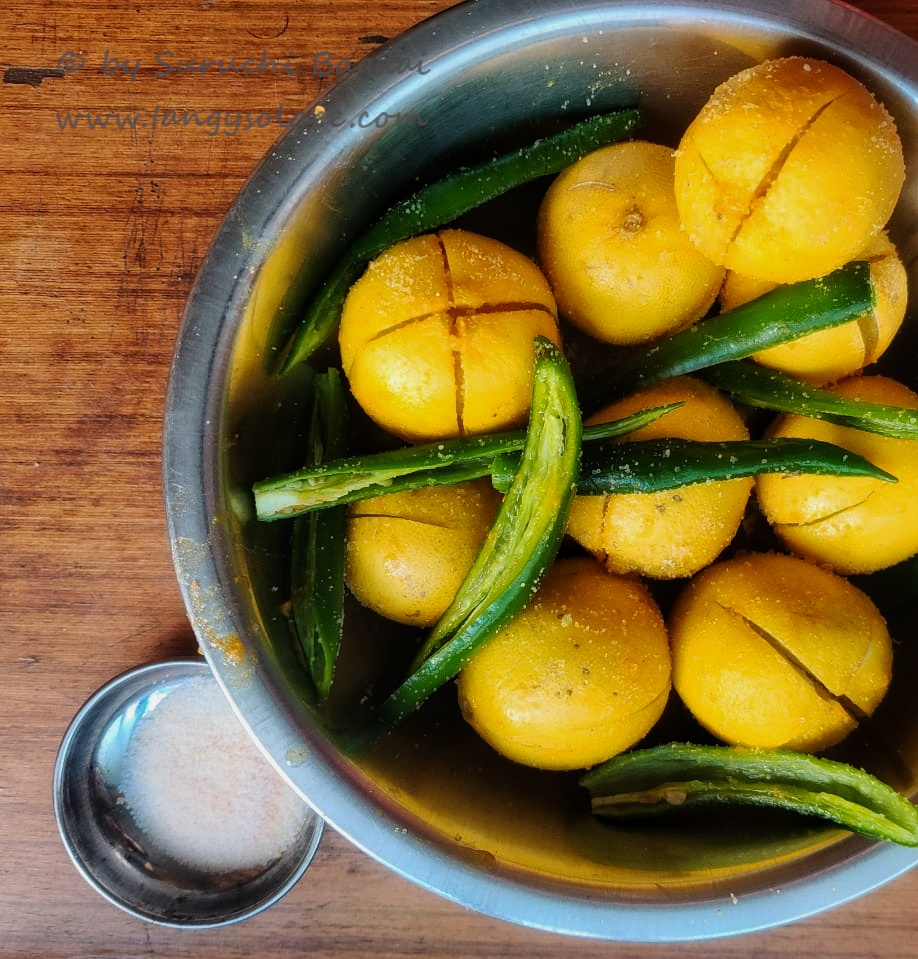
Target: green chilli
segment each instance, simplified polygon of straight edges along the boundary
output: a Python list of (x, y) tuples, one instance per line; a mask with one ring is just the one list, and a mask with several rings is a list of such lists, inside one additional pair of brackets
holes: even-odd
[(474, 445), (467, 448), (468, 456), (454, 458), (447, 452), (442, 462), (433, 464), (424, 456), (414, 454), (429, 451), (410, 448), (389, 453), (373, 454), (345, 459), (329, 464), (327, 470), (321, 467), (307, 468), (294, 473), (261, 481), (253, 486), (257, 516), (262, 522), (292, 518), (308, 511), (324, 509), (358, 501), (384, 494), (433, 485), (448, 485), (490, 475), (492, 458), (498, 453), (485, 451), (479, 456), (473, 456)]
[(865, 771), (843, 763), (787, 750), (672, 743), (619, 755), (584, 775), (580, 782), (590, 793), (593, 812), (601, 817), (618, 820), (665, 813), (710, 803), (738, 803), (777, 808), (820, 817), (864, 836), (918, 847), (918, 808), (898, 792)]
[(558, 172), (588, 153), (606, 144), (620, 140), (638, 128), (642, 118), (638, 109), (625, 109), (588, 119), (562, 131), (480, 164), (462, 169), (423, 188), (391, 208), (348, 249), (307, 309), (303, 320), (287, 348), (279, 373), (284, 375), (297, 364), (306, 360), (334, 334), (348, 290), (367, 262), (395, 243), (443, 226), (482, 204), (535, 179)]
[(853, 262), (824, 277), (781, 286), (752, 301), (698, 323), (645, 348), (637, 350), (609, 371), (593, 379), (581, 392), (581, 402), (585, 412), (591, 412), (622, 396), (665, 379), (702, 370), (730, 361), (743, 359), (765, 349), (854, 320), (873, 309), (875, 296), (867, 262)]
[[(503, 453), (522, 450), (526, 441), (526, 431), (513, 431), (423, 444), (375, 454), (351, 457), (323, 463), (256, 483), (253, 488), (257, 517), (265, 521), (294, 517), (304, 512), (358, 501), (382, 494), (435, 485), (447, 485), (491, 475), (495, 460)], [(620, 437), (648, 425), (684, 404), (678, 402), (640, 411), (620, 419), (583, 428), (583, 443)]]
[[(293, 524), (291, 546), (291, 616), (306, 664), (320, 700), (324, 700), (330, 691), (343, 632), (345, 539), (346, 512), (342, 507), (298, 517)], [(307, 441), (310, 461), (314, 463), (342, 456), (345, 444), (345, 393), (341, 373), (331, 368), (327, 373), (314, 376), (312, 383), (312, 404)]]
[(378, 717), (385, 725), (396, 726), (423, 703), (436, 689), (455, 676), (486, 641), (528, 604), (558, 552), (578, 474), (582, 433), (580, 413), (571, 372), (561, 352), (545, 338), (536, 340), (536, 358), (530, 419), (519, 467), (480, 552), (440, 621), (434, 626), (412, 666), (412, 672), (380, 706)]
[(826, 420), (840, 425), (899, 439), (918, 440), (918, 409), (872, 403), (843, 397), (828, 389), (811, 386), (787, 374), (772, 370), (750, 361), (737, 361), (720, 365), (706, 371), (706, 378), (716, 387), (731, 394), (738, 402), (751, 406)]
[[(894, 483), (897, 477), (873, 465), (864, 458), (834, 444), (816, 440), (793, 438), (735, 441), (699, 441), (675, 438), (625, 441), (621, 443), (584, 445), (577, 489), (578, 495), (592, 495), (659, 492), (691, 485), (775, 473), (868, 477)], [(507, 487), (519, 455), (507, 453), (496, 458), (491, 471), (493, 485), (500, 491)]]

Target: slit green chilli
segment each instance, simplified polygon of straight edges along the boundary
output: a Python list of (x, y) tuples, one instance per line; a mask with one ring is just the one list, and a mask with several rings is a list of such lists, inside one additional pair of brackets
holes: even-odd
[(778, 287), (755, 299), (697, 323), (633, 353), (608, 372), (597, 376), (580, 392), (585, 413), (590, 413), (625, 395), (671, 377), (696, 372), (731, 361), (744, 359), (762, 350), (792, 341), (808, 334), (854, 321), (874, 308), (876, 295), (867, 262), (853, 262), (823, 277)]
[[(526, 441), (526, 431), (509, 431), (409, 446), (376, 454), (360, 455), (310, 465), (285, 475), (255, 483), (254, 492), (257, 516), (264, 521), (288, 518), (308, 511), (358, 501), (383, 494), (436, 485), (448, 485), (491, 475), (497, 459), (503, 454), (515, 453), (513, 473), (519, 465), (519, 454)], [(589, 443), (620, 437), (650, 424), (683, 404), (673, 403), (646, 409), (616, 420), (583, 428), (582, 442)], [(508, 477), (505, 488), (511, 483)]]
[(378, 716), (385, 725), (398, 725), (444, 683), (454, 677), (477, 650), (529, 602), (555, 558), (562, 540), (579, 470), (582, 435), (580, 412), (571, 371), (562, 353), (548, 340), (540, 336), (535, 342), (535, 364), (530, 418), (519, 466), (480, 553), (459, 588), (452, 603), (430, 633), (413, 663), (410, 675), (381, 703)]
[[(320, 700), (326, 699), (330, 691), (343, 632), (346, 511), (342, 505), (334, 509), (300, 516), (294, 520), (291, 544), (291, 616), (304, 658)], [(343, 455), (345, 443), (346, 399), (342, 376), (336, 369), (329, 369), (326, 373), (315, 376), (311, 384), (311, 407), (307, 433), (308, 460), (314, 464)]]
[(788, 750), (671, 743), (620, 755), (593, 769), (579, 780), (590, 794), (592, 811), (600, 817), (617, 820), (672, 813), (680, 809), (714, 803), (739, 803), (783, 809), (828, 820), (861, 835), (913, 847), (918, 845), (918, 808), (901, 794), (865, 771), (840, 762)]

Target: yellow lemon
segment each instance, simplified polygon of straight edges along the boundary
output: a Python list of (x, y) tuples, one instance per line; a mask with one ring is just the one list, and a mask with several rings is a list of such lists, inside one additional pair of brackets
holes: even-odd
[(780, 554), (751, 554), (713, 565), (696, 576), (679, 596), (668, 619), (672, 645), (674, 689), (698, 721), (719, 739), (735, 745), (820, 751), (840, 741), (877, 707), (889, 686), (892, 666), (892, 645), (884, 620), (869, 598), (845, 579), (804, 560)]
[(559, 770), (592, 766), (632, 746), (650, 730), (661, 714), (669, 694), (671, 661), (663, 617), (646, 588), (633, 578), (612, 576), (587, 556), (556, 560), (531, 604), (476, 654), (458, 677), (458, 695), (464, 717), (493, 748), (514, 761), (539, 768)]
[(359, 601), (382, 616), (408, 625), (429, 626), (436, 622), (451, 602), (462, 580), (478, 554), (499, 507), (500, 496), (486, 479), (448, 486), (423, 488), (388, 494), (354, 503), (349, 507), (346, 537), (346, 581), (351, 591)]
[(800, 57), (768, 60), (738, 73), (720, 85), (683, 134), (675, 161), (675, 191), (680, 217), (693, 244), (715, 262), (749, 276), (781, 284), (824, 275), (856, 257), (887, 224), (904, 182), (903, 148), (890, 114), (860, 82), (844, 71), (823, 61)]
[[(898, 478), (894, 484), (868, 478), (765, 474), (757, 478), (757, 497), (763, 513), (785, 545), (800, 556), (828, 566), (843, 574), (867, 573), (888, 567), (918, 552), (918, 514), (914, 508), (918, 497), (918, 441), (895, 439), (803, 416), (789, 415), (779, 417), (770, 432), (772, 436), (811, 438), (833, 443), (858, 454)], [(918, 421), (918, 396), (902, 384), (883, 376), (863, 376), (846, 379), (830, 388), (846, 398), (915, 409)]]
[(539, 260), (553, 288), (560, 311), (572, 324), (603, 341), (620, 344), (644, 342), (699, 319), (713, 303), (725, 272), (690, 244), (680, 224), (673, 187), (674, 161), (671, 148), (636, 140), (600, 148), (569, 167), (553, 181), (541, 205), (538, 222)]
[(374, 260), (348, 293), (341, 318), (339, 340), (343, 368), (355, 399), (371, 418), (388, 431), (412, 442), (494, 431), (525, 424), (531, 397), (534, 341), (540, 334), (560, 345), (555, 302), (545, 277), (530, 259), (498, 241), (465, 231), (446, 230), (397, 243)]
[[(657, 493), (612, 494), (574, 497), (566, 531), (614, 573), (634, 572), (661, 580), (688, 576), (715, 560), (736, 534), (753, 487), (752, 479), (743, 478), (725, 481), (702, 483)], [(689, 377), (680, 377), (655, 385), (607, 407), (586, 421), (590, 423), (611, 421), (647, 408), (681, 402), (685, 405), (626, 437), (630, 440), (673, 437), (712, 441), (748, 439), (748, 431), (732, 404), (720, 393), (702, 381)]]

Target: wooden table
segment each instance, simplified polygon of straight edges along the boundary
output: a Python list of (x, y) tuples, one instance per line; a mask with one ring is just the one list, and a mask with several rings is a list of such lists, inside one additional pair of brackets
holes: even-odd
[[(169, 360), (182, 308), (213, 231), (245, 178), (278, 133), (276, 126), (215, 135), (195, 127), (61, 129), (62, 114), (192, 109), (199, 112), (293, 108), (313, 100), (331, 81), (312, 65), (361, 57), (382, 40), (449, 5), (449, 0), (287, 0), (166, 0), (152, 5), (109, 0), (7, 0), (0, 11), (0, 107), (0, 603), (0, 955), (20, 957), (318, 956), (661, 957), (676, 951), (669, 947), (607, 945), (531, 932), (469, 913), (389, 873), (328, 830), (306, 879), (270, 912), (231, 929), (195, 933), (163, 929), (131, 919), (96, 895), (71, 866), (57, 835), (51, 807), (51, 775), (58, 743), (73, 713), (91, 692), (124, 668), (196, 650), (173, 574), (161, 500), (159, 432)], [(794, 926), (734, 940), (679, 948), (685, 956), (913, 957), (918, 953), (917, 872), (855, 903)], [(262, 52), (300, 68), (286, 73), (152, 76), (182, 59), (261, 56)], [(918, 7), (909, 0), (861, 0), (863, 8), (918, 38)], [(64, 54), (84, 56), (85, 69), (64, 74), (78, 63)]]

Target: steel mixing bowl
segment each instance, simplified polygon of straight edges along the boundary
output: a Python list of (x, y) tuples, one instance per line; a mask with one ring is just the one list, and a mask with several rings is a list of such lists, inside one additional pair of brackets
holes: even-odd
[[(559, 124), (637, 100), (647, 115), (641, 136), (671, 144), (720, 80), (754, 62), (776, 55), (803, 54), (829, 59), (862, 79), (895, 115), (911, 167), (915, 162), (918, 109), (918, 48), (911, 40), (850, 7), (832, 0), (632, 3), (625, 0), (481, 0), (452, 8), (407, 32), (375, 54), (367, 68), (352, 71), (278, 141), (251, 177), (219, 229), (188, 303), (174, 358), (165, 421), (165, 489), (175, 564), (188, 609), (206, 655), (253, 734), (322, 817), (362, 849), (403, 876), (470, 908), (528, 926), (609, 940), (674, 941), (724, 936), (784, 923), (857, 897), (915, 865), (916, 851), (865, 840), (809, 820), (721, 811), (715, 819), (627, 828), (604, 826), (592, 820), (574, 778), (515, 767), (490, 752), (461, 722), (449, 690), (366, 759), (350, 757), (328, 717), (313, 709), (284, 615), (288, 531), (283, 523), (259, 524), (253, 517), (251, 482), (296, 466), (301, 385), (297, 377), (275, 378), (277, 359), (302, 305), (351, 238), (420, 179), (531, 139)], [(918, 676), (916, 657), (903, 643), (898, 649), (893, 687), (866, 732), (850, 738), (841, 753), (911, 795), (918, 780), (918, 725), (910, 690)], [(891, 232), (915, 280), (916, 178), (912, 168)], [(374, 625), (352, 608), (346, 639), (352, 663), (382, 664)], [(880, 578), (901, 603), (885, 610), (894, 624), (907, 621), (916, 587), (908, 564)], [(344, 669), (342, 697), (361, 680)], [(424, 121), (394, 123), (395, 114)]]

